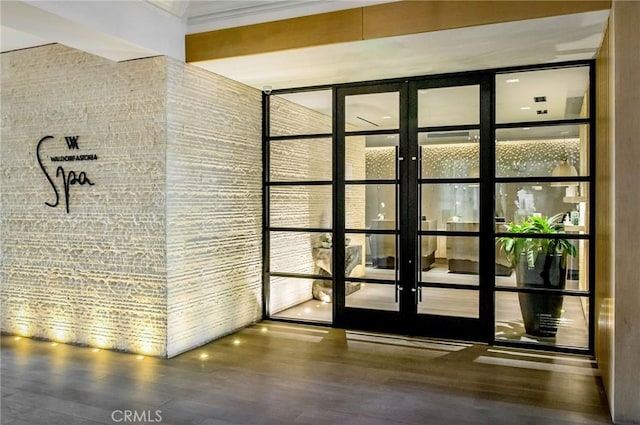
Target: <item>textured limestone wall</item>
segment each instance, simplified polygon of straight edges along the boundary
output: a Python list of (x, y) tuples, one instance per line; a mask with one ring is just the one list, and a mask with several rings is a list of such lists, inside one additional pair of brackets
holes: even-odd
[[(168, 357), (223, 335), (261, 318), (261, 93), (191, 66), (161, 57), (114, 63), (58, 44), (2, 54), (2, 137), (0, 145), (0, 274), (2, 332)], [(63, 167), (66, 181), (75, 180), (69, 171), (76, 171), (76, 184), (69, 185), (69, 210), (67, 214), (63, 176), (57, 167)], [(76, 136), (77, 149), (67, 143), (67, 136)], [(45, 135), (54, 136), (38, 144)]]
[(170, 356), (199, 345), (260, 319), (262, 312), (262, 158), (261, 135), (261, 95), (259, 91), (178, 61), (168, 60), (167, 112), (168, 121), (167, 166), (167, 246), (168, 352)]
[[(166, 352), (165, 205), (165, 68), (163, 58), (114, 63), (58, 44), (2, 54), (1, 102), (2, 106), (2, 132), (0, 146), (0, 258), (1, 326), (4, 332), (158, 355)], [(69, 185), (69, 213), (66, 209), (62, 174), (55, 175), (60, 166), (67, 177), (74, 170), (84, 185)], [(40, 148), (43, 166), (57, 187), (59, 204), (53, 208), (44, 203), (56, 204), (56, 194), (36, 159), (39, 139), (51, 135)], [(75, 157), (84, 155), (98, 158), (69, 161), (53, 161), (52, 157)], [(65, 136), (77, 136), (78, 149), (69, 149)]]

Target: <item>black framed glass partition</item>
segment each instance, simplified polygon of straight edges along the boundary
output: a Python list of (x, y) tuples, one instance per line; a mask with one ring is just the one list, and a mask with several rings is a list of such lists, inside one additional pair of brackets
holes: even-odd
[(591, 234), (593, 215), (592, 191), (593, 147), (594, 123), (589, 113), (593, 110), (593, 67), (585, 64), (541, 69), (513, 70), (496, 74), (495, 204), (496, 220), (505, 223), (497, 228), (496, 245), (502, 247), (501, 254), (514, 271), (509, 279), (496, 280), (495, 308), (496, 312), (495, 340), (502, 342), (590, 350), (593, 345), (593, 282), (590, 276), (593, 268), (593, 247)]
[(265, 224), (265, 317), (330, 324), (334, 326), (479, 341), (552, 350), (586, 353), (593, 351), (594, 241), (594, 124), (593, 61), (576, 62), (279, 91), (264, 96)]
[(299, 93), (291, 93), (265, 97), (265, 109), (268, 113), (268, 124), (264, 128), (265, 145), (263, 155), (265, 163), (264, 180), (264, 213), (265, 315), (275, 318), (323, 323), (331, 323), (333, 316), (331, 305), (333, 287), (330, 249), (323, 248), (330, 244), (332, 232), (333, 190), (332, 90), (318, 90)]

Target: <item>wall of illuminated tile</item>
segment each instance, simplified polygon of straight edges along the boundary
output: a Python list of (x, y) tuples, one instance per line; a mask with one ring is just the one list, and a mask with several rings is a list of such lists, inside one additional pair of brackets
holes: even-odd
[(260, 219), (261, 191), (260, 92), (160, 57), (116, 63), (56, 44), (2, 54), (2, 136), (0, 146), (0, 251), (1, 322), (2, 332), (161, 356), (173, 355), (250, 323), (260, 318)]
[(260, 319), (262, 314), (262, 104), (260, 91), (192, 66), (173, 60), (167, 60), (167, 197), (167, 302), (168, 351), (170, 356), (197, 346)]

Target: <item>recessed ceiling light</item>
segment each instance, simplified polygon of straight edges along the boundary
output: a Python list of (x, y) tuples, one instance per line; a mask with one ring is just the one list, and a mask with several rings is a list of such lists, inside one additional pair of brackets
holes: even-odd
[(529, 106), (524, 106), (519, 108), (522, 110), (529, 110), (532, 108)]
[(531, 129), (529, 127), (525, 127), (521, 129), (525, 131), (527, 131)]
[(517, 78), (511, 78), (513, 79), (508, 79), (504, 82), (509, 83), (516, 83), (521, 81)]
[(384, 119), (391, 119), (392, 117), (388, 115), (381, 117)]

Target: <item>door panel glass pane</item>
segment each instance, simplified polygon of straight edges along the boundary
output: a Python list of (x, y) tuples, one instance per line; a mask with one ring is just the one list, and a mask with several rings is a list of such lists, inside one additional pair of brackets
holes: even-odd
[(320, 299), (325, 293), (320, 291), (325, 290), (330, 296), (332, 280), (326, 280), (284, 277), (271, 277), (270, 282), (270, 314), (272, 317), (279, 318), (310, 321), (328, 323), (332, 323), (332, 305), (328, 302)]
[(570, 68), (517, 72), (496, 75), (496, 123), (522, 122), (585, 118), (589, 116), (588, 106), (589, 72), (589, 67), (576, 67)]
[(395, 269), (398, 264), (396, 249), (396, 236), (392, 235), (376, 234), (351, 233), (346, 234), (345, 271), (345, 276), (375, 279), (388, 280), (392, 281), (396, 279), (396, 273)]
[(432, 288), (422, 287), (422, 301), (418, 305), (418, 314), (429, 314), (447, 316), (477, 318), (479, 317), (479, 292), (472, 290), (465, 290), (441, 288)]
[(346, 307), (373, 309), (391, 311), (399, 311), (399, 304), (395, 300), (395, 296), (396, 286), (392, 284), (384, 284), (365, 282), (345, 282), (346, 298)]
[(495, 335), (496, 339), (501, 340), (566, 346), (580, 348), (588, 348), (589, 311), (588, 297), (583, 297), (541, 294), (524, 294), (501, 292), (497, 292), (495, 297), (496, 301), (496, 312)]
[(332, 181), (332, 142), (331, 138), (319, 138), (316, 139), (278, 140), (270, 142), (270, 181), (287, 181), (291, 182), (302, 181)]
[(347, 96), (345, 99), (345, 121), (346, 131), (378, 130), (399, 128), (399, 92), (387, 92), (385, 93), (379, 93)]
[(479, 115), (480, 91), (478, 84), (471, 86), (463, 86), (418, 90), (418, 127), (437, 126), (460, 125), (468, 125), (479, 124), (480, 114)]
[[(557, 221), (565, 225), (559, 231), (582, 233), (589, 233), (589, 183), (581, 182), (576, 186), (568, 186), (555, 183), (497, 183), (495, 195), (496, 202), (495, 209), (496, 217), (509, 223), (521, 224), (531, 216), (539, 216), (551, 218), (561, 213)], [(506, 232), (506, 226), (501, 226), (498, 231)]]
[[(444, 184), (420, 184), (421, 195), (420, 230), (447, 230), (447, 223), (468, 222), (479, 223), (479, 197), (480, 189), (478, 184), (468, 184), (446, 183)], [(479, 227), (476, 227), (474, 231), (479, 231)]]
[(589, 176), (589, 142), (587, 125), (573, 125), (571, 126), (537, 127), (527, 128), (500, 129), (496, 130), (496, 177), (514, 177)]
[(330, 134), (332, 130), (332, 94), (331, 90), (273, 95), (269, 97), (270, 105), (270, 136), (318, 134)]
[[(479, 268), (479, 238), (471, 237), (452, 236), (438, 236), (438, 248), (435, 254), (437, 264), (429, 270), (422, 273), (423, 281), (429, 282), (452, 283), (478, 284), (479, 280), (478, 276)], [(461, 225), (465, 223), (456, 223), (456, 227), (452, 228), (448, 225), (449, 229), (458, 229), (457, 225)], [(470, 227), (474, 227), (478, 224), (469, 224)]]
[(345, 177), (346, 181), (353, 180), (396, 180), (397, 154), (397, 149), (399, 137), (396, 133), (396, 135), (382, 135), (350, 136), (346, 138), (345, 156)]
[[(347, 249), (345, 261), (345, 276), (358, 277), (368, 279), (379, 279), (392, 281), (396, 279), (396, 273), (395, 268), (398, 263), (396, 260), (396, 239), (395, 235), (382, 235), (367, 233), (347, 233), (345, 242)], [(347, 250), (356, 250), (350, 254)], [(358, 254), (360, 254), (360, 260), (358, 260)]]
[(479, 130), (466, 130), (464, 131), (432, 132), (419, 134), (421, 178), (479, 178)]
[(318, 265), (318, 252), (322, 245), (321, 240), (324, 233), (314, 232), (286, 232), (272, 231), (270, 234), (270, 272), (287, 273), (310, 274), (322, 276), (329, 275), (323, 271), (322, 264)]
[(395, 230), (396, 226), (396, 195), (395, 184), (348, 184), (345, 188), (345, 225), (347, 229), (372, 229)]
[(332, 224), (332, 186), (328, 185), (308, 186), (301, 185), (299, 186), (273, 186), (269, 188), (270, 200), (270, 214), (271, 226), (278, 227), (321, 228), (331, 228)]

